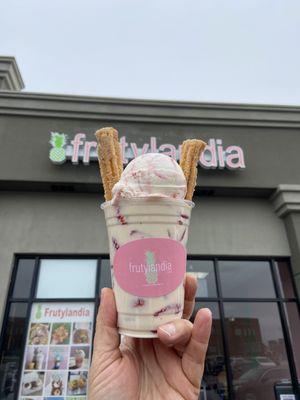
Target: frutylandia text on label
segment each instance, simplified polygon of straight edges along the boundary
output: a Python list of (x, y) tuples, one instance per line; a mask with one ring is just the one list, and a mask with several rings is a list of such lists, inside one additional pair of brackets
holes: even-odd
[(156, 297), (166, 295), (176, 289), (183, 281), (186, 268), (186, 252), (185, 248), (181, 243), (169, 238), (146, 238), (132, 241), (120, 247), (117, 251), (114, 258), (114, 275), (115, 279), (121, 288), (127, 292), (137, 296), (150, 297)]

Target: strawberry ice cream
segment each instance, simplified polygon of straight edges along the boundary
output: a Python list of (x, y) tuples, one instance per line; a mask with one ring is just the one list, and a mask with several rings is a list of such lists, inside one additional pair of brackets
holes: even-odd
[(172, 158), (166, 155), (159, 153), (147, 153), (136, 158), (129, 163), (122, 173), (120, 181), (116, 183), (112, 191), (113, 195), (113, 205), (121, 198), (160, 197), (180, 199), (184, 199), (187, 188), (186, 180), (183, 171), (177, 162)]

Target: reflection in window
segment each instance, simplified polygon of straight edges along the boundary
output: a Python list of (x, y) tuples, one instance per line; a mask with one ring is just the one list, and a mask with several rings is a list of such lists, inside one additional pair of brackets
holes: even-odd
[(253, 298), (275, 298), (275, 292), (269, 262), (265, 261), (219, 261), (219, 267), (221, 282), (222, 294), (224, 297)]
[(15, 280), (13, 294), (13, 298), (25, 298), (29, 297), (32, 283), (35, 264), (35, 259), (19, 259), (17, 269), (16, 279)]
[(205, 368), (202, 382), (201, 383), (201, 394), (200, 399), (223, 399), (228, 399), (226, 374), (221, 327), (218, 303), (214, 302), (206, 302), (204, 303), (197, 303), (191, 320), (194, 321), (196, 313), (200, 308), (209, 308), (212, 312), (213, 318), (212, 331), (206, 358), (205, 363)]
[(26, 316), (28, 307), (26, 303), (12, 303), (9, 312), (7, 328), (6, 328), (3, 346), (0, 355), (0, 399), (12, 399), (17, 390), (17, 380), (18, 372), (21, 367), (21, 361), (22, 345), (26, 329)]
[(270, 400), (275, 399), (274, 394), (274, 385), (277, 385), (283, 379), (290, 379), (289, 369), (277, 303), (252, 303), (224, 303), (225, 315), (225, 321), (229, 345), (230, 361), (233, 374), (233, 384), (235, 392), (235, 400), (242, 400), (246, 398), (254, 398), (258, 400)]
[(290, 334), (293, 351), (298, 377), (300, 377), (300, 324), (298, 308), (296, 303), (285, 303), (284, 305), (286, 316), (288, 327)]
[(291, 274), (290, 267), (287, 261), (278, 261), (274, 263), (275, 265), (275, 269), (277, 274), (279, 287), (281, 294), (284, 298), (294, 298), (295, 296), (294, 288), (293, 287)]
[(77, 259), (42, 259), (41, 261), (37, 292), (37, 298), (91, 298), (95, 296), (95, 286), (96, 278), (97, 260), (93, 259), (87, 259), (83, 260)]
[(217, 297), (215, 277), (213, 261), (205, 260), (187, 260), (187, 270), (186, 268), (187, 273), (191, 274), (195, 276), (198, 282), (197, 292), (196, 293), (196, 297)]
[(100, 270), (100, 286), (99, 291), (104, 287), (112, 287), (111, 277), (111, 273), (110, 260), (108, 259), (101, 259)]

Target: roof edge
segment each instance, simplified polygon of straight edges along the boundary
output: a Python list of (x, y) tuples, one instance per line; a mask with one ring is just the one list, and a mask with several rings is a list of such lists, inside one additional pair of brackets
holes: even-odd
[(205, 125), (248, 126), (300, 128), (300, 106), (257, 105), (253, 104), (188, 102), (173, 101), (113, 98), (85, 96), (65, 95), (10, 91), (0, 91), (0, 115), (21, 115), (26, 116), (85, 119), (92, 120), (149, 122), (162, 123)]

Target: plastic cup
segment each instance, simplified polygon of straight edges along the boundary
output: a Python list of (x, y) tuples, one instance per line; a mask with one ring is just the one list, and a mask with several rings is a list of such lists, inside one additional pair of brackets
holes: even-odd
[(115, 296), (118, 315), (118, 328), (120, 334), (134, 337), (147, 338), (157, 337), (157, 328), (161, 325), (182, 317), (184, 302), (184, 276), (186, 269), (186, 246), (191, 212), (194, 202), (183, 200), (151, 197), (149, 198), (121, 199), (116, 205), (106, 202), (101, 205), (105, 214), (109, 243), (112, 284)]

